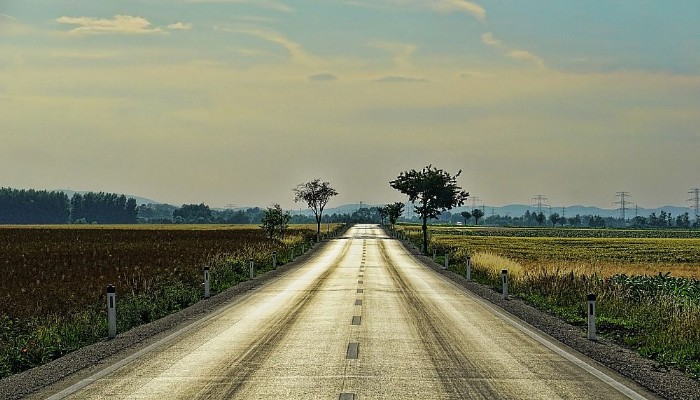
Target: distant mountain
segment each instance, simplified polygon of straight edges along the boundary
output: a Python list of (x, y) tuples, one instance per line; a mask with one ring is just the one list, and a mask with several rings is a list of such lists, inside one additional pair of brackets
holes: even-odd
[[(161, 204), (160, 202), (145, 198), (127, 194), (123, 194), (128, 198), (134, 198), (138, 205), (145, 204)], [(61, 192), (65, 193), (70, 199), (76, 192), (83, 195), (91, 191), (75, 191), (67, 189), (55, 189), (52, 191)], [(96, 192), (95, 190), (91, 192)]]

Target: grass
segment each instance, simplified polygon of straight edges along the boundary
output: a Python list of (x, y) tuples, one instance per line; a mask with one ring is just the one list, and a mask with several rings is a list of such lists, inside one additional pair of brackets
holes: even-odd
[[(501, 268), (509, 271), (509, 293), (523, 299), (538, 308), (553, 314), (572, 324), (582, 326), (586, 324), (586, 294), (597, 293), (597, 326), (601, 335), (638, 351), (640, 355), (654, 359), (663, 364), (687, 372), (696, 379), (700, 378), (700, 273), (700, 241), (696, 238), (663, 237), (658, 231), (636, 231), (633, 236), (623, 231), (606, 230), (602, 233), (589, 230), (573, 235), (570, 229), (561, 229), (562, 236), (556, 236), (556, 229), (543, 230), (545, 237), (532, 236), (533, 229), (484, 229), (480, 234), (462, 234), (465, 229), (431, 228), (430, 246), (437, 249), (438, 254), (450, 253), (451, 269), (463, 275), (466, 256), (472, 256), (472, 277), (475, 281), (489, 285), (495, 290), (501, 291)], [(420, 230), (415, 227), (401, 227), (416, 244), (420, 241)]]

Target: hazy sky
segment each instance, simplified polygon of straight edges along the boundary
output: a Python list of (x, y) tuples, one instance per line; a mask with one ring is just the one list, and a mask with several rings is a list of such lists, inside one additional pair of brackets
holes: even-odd
[(461, 185), (489, 205), (528, 203), (535, 194), (547, 195), (552, 206), (579, 204), (610, 207), (616, 191), (628, 191), (640, 206), (687, 205), (688, 191), (700, 185), (700, 3), (696, 0), (535, 1), (389, 0), (1, 0), (0, 5), (0, 186), (19, 188), (93, 190), (127, 193), (176, 204), (205, 202), (211, 206), (293, 204), (292, 186), (316, 177), (330, 181), (341, 194), (330, 206), (353, 202), (380, 203), (405, 199), (387, 184), (401, 171), (430, 164), (455, 172), (462, 168)]

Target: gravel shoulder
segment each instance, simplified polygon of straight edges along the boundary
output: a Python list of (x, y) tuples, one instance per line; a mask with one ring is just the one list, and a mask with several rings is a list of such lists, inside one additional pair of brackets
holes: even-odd
[(504, 300), (500, 292), (496, 292), (486, 285), (467, 281), (465, 277), (444, 269), (429, 257), (421, 255), (419, 250), (410, 243), (403, 241), (404, 246), (418, 259), (429, 267), (463, 287), (564, 344), (606, 367), (635, 382), (644, 388), (663, 398), (669, 399), (696, 400), (700, 399), (700, 382), (677, 370), (669, 369), (652, 360), (644, 358), (634, 351), (621, 346), (601, 337), (595, 342), (587, 339), (587, 333), (583, 328), (570, 325), (555, 316), (539, 310), (529, 305), (522, 300), (511, 296), (511, 300)]

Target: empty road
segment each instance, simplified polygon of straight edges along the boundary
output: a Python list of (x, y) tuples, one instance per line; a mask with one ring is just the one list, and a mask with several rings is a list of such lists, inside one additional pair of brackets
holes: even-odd
[(123, 399), (399, 399), (641, 399), (648, 395), (628, 388), (634, 385), (614, 379), (573, 356), (562, 346), (531, 330), (419, 262), (395, 240), (389, 238), (375, 225), (359, 225), (349, 230), (345, 237), (331, 240), (298, 267), (229, 303), (203, 319), (183, 328), (93, 375), (63, 382), (56, 393), (42, 393), (42, 397), (78, 399), (94, 398)]

